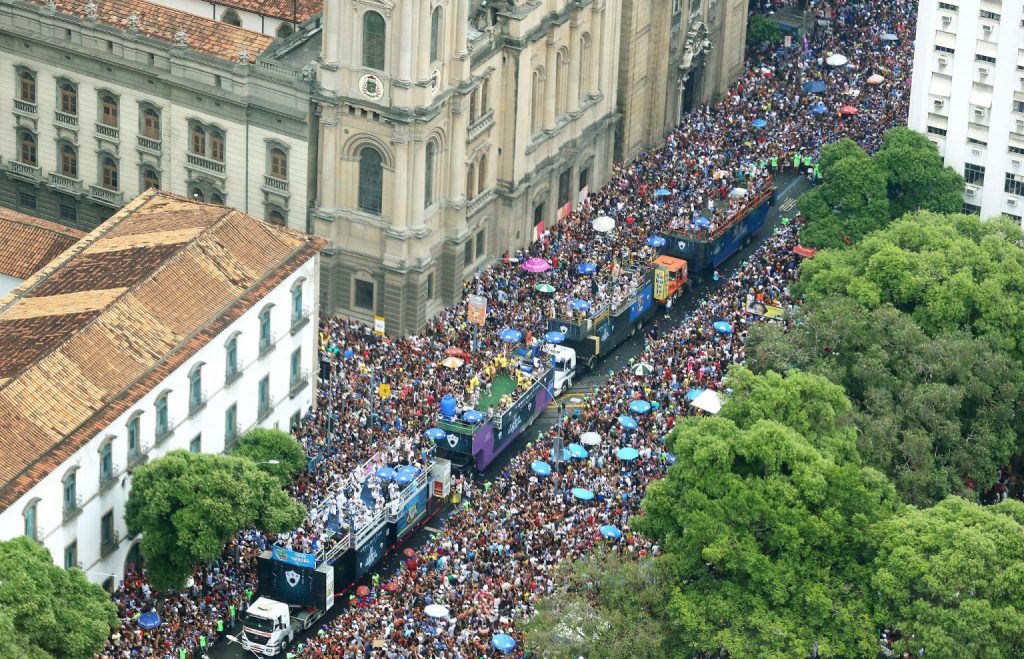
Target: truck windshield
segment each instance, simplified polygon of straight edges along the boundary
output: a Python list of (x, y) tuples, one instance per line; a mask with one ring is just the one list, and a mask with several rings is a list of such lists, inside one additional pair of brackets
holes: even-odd
[(565, 360), (555, 360), (554, 364), (557, 371), (565, 371), (569, 369), (569, 362)]
[(268, 632), (268, 633), (273, 631), (273, 621), (269, 619), (254, 616), (250, 614), (246, 614), (243, 619), (243, 625), (253, 628), (260, 631)]

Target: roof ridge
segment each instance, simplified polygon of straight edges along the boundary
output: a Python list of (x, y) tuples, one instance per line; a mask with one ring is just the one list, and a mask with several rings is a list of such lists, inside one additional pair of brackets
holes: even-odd
[[(88, 233), (78, 229), (60, 224), (8, 209), (0, 209), (0, 222), (16, 224), (37, 229), (52, 234), (80, 239), (84, 237)], [(3, 211), (9, 211), (14, 215), (8, 215)]]

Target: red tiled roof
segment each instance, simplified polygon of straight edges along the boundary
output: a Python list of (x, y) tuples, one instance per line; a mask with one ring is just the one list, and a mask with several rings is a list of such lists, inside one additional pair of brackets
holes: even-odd
[(0, 470), (0, 510), (5, 509), (110, 424), (327, 244), (322, 239), (268, 224), (227, 208), (199, 203), (153, 189), (140, 196), (22, 284), (0, 303)]
[(76, 242), (86, 234), (75, 229), (3, 208), (0, 208), (0, 274), (24, 280)]
[[(125, 30), (129, 28), (129, 17), (134, 13), (139, 19), (138, 34), (171, 43), (176, 43), (175, 35), (180, 28), (185, 32), (187, 45), (190, 49), (231, 61), (238, 61), (238, 54), (244, 47), (252, 58), (263, 52), (274, 39), (266, 35), (143, 0), (95, 0), (98, 6), (96, 21)], [(81, 17), (85, 16), (86, 4), (85, 0), (55, 0), (57, 12)], [(35, 4), (45, 5), (45, 0), (29, 0)]]
[(220, 0), (217, 4), (288, 21), (293, 21), (301, 23), (318, 14), (323, 10), (323, 0), (283, 0)]

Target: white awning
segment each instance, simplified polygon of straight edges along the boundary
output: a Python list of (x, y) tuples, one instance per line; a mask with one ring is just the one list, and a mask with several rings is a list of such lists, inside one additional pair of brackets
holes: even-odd
[(938, 30), (935, 34), (935, 46), (953, 49), (955, 46), (956, 35), (954, 33)]
[(987, 144), (988, 140), (988, 130), (975, 124), (969, 124), (967, 134), (968, 138)]
[(946, 116), (929, 113), (927, 123), (931, 127), (947, 130), (948, 128), (948, 119)]
[(933, 74), (929, 87), (929, 95), (946, 98), (950, 98), (951, 94), (951, 77), (937, 74)]
[(976, 43), (976, 54), (988, 57), (995, 58), (997, 55), (997, 43), (993, 41), (989, 41), (978, 39)]
[(716, 415), (720, 410), (722, 406), (722, 400), (718, 393), (710, 389), (706, 389), (690, 404), (697, 408)]
[(1018, 69), (1024, 69), (1024, 49), (1018, 49), (1017, 64)]
[(992, 100), (992, 93), (991, 88), (986, 86), (974, 85), (969, 101), (971, 105), (988, 109), (991, 108)]

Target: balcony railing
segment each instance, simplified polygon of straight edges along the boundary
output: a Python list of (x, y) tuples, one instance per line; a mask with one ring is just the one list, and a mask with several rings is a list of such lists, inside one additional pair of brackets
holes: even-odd
[(30, 536), (37, 544), (43, 545), (43, 540), (46, 536), (46, 529), (38, 525), (34, 530), (34, 534)]
[(187, 153), (187, 163), (188, 165), (216, 175), (223, 176), (225, 172), (225, 163), (195, 154)]
[(108, 189), (101, 186), (91, 185), (90, 190), (91, 196), (99, 202), (119, 208), (123, 205), (123, 192)]
[(75, 194), (82, 193), (82, 180), (55, 173), (50, 173), (49, 178), (50, 185), (63, 191)]
[(142, 135), (138, 135), (137, 140), (138, 146), (143, 149), (158, 155), (160, 154), (162, 146), (161, 140), (157, 139), (153, 139)]
[(241, 427), (237, 423), (225, 437), (225, 452), (229, 452), (236, 448), (238, 443), (241, 432)]
[(113, 465), (109, 474), (105, 476), (101, 473), (99, 487), (100, 493), (103, 493), (110, 489), (117, 481), (117, 476), (120, 471), (120, 467), (117, 464)]
[(225, 386), (229, 385), (236, 381), (241, 375), (242, 371), (236, 366), (227, 368), (225, 374)]
[(120, 541), (120, 535), (118, 531), (114, 531), (110, 536), (102, 539), (100, 545), (101, 557), (106, 557), (115, 551), (119, 545)]
[(156, 445), (160, 445), (164, 441), (173, 434), (173, 432), (175, 425), (172, 419), (168, 418), (168, 421), (166, 427), (162, 429), (158, 427), (155, 434), (155, 441)]
[(289, 395), (290, 398), (294, 398), (303, 388), (309, 384), (310, 374), (309, 369), (303, 369), (297, 376), (297, 378), (293, 379), (290, 384)]
[(7, 167), (8, 171), (15, 175), (34, 181), (38, 181), (41, 176), (41, 168), (39, 167), (17, 161), (7, 161)]
[(283, 193), (288, 193), (289, 188), (289, 184), (287, 180), (283, 180), (269, 175), (265, 175), (264, 180), (264, 187), (272, 191)]
[(78, 129), (78, 116), (76, 115), (60, 111), (55, 111), (55, 120), (57, 124), (74, 129)]
[(189, 406), (189, 416), (191, 417), (203, 409), (206, 406), (208, 399), (207, 391), (203, 391), (198, 398), (192, 397), (190, 395)]
[(298, 315), (293, 315), (291, 321), (290, 334), (294, 335), (296, 333), (309, 322), (311, 311), (309, 306), (304, 306)]
[(119, 128), (102, 123), (97, 122), (95, 126), (97, 134), (112, 140), (119, 140)]
[(480, 116), (468, 126), (467, 133), (467, 143), (472, 142), (489, 129), (495, 125), (495, 110), (492, 108)]
[(149, 447), (143, 447), (134, 454), (129, 456), (128, 463), (128, 469), (130, 470), (147, 462), (149, 458), (148, 453)]
[(496, 195), (494, 188), (493, 187), (476, 194), (478, 195), (468, 202), (467, 207), (467, 216), (472, 216), (494, 199)]
[(271, 399), (258, 406), (257, 415), (257, 423), (262, 421), (270, 415), (274, 408), (274, 403), (273, 399)]
[(33, 118), (37, 116), (37, 107), (36, 103), (22, 100), (20, 99), (14, 99), (14, 108), (17, 113), (29, 116)]
[(74, 502), (65, 502), (63, 510), (63, 522), (67, 523), (71, 521), (81, 514), (82, 510), (83, 498), (81, 495), (77, 495)]
[(276, 334), (272, 333), (268, 338), (261, 338), (259, 342), (259, 357), (263, 357), (273, 351), (276, 346)]

